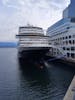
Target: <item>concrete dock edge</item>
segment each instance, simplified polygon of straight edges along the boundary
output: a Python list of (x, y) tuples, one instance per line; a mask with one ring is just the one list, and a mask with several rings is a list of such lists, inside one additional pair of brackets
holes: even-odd
[(75, 100), (75, 75), (69, 87), (65, 96), (63, 100)]

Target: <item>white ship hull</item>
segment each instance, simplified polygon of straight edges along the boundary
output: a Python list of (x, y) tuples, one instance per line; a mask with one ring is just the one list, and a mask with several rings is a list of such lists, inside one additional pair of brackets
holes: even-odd
[(22, 47), (18, 49), (18, 50), (20, 57), (23, 57), (27, 59), (28, 57), (28, 59), (31, 58), (38, 59), (44, 57), (49, 50), (49, 47)]
[(28, 27), (20, 27), (19, 30), (19, 34), (16, 36), (19, 38), (18, 51), (19, 57), (23, 57), (27, 59), (28, 57), (28, 59), (32, 57), (32, 58), (37, 59), (41, 58), (41, 57), (45, 56), (45, 55), (49, 50), (49, 45), (48, 41), (49, 37), (44, 35), (42, 28), (30, 26), (26, 26)]

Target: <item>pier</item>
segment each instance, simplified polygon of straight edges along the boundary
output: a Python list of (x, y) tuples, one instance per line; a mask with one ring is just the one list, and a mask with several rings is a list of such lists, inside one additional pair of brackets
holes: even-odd
[(74, 77), (68, 90), (63, 100), (75, 100), (75, 75)]

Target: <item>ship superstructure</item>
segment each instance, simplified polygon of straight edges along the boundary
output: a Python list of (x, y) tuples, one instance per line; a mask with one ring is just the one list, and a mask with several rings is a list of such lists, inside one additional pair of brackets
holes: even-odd
[(28, 25), (29, 26), (19, 27), (19, 33), (20, 34), (16, 35), (19, 39), (18, 46), (18, 50), (19, 54), (20, 54), (25, 57), (27, 58), (32, 57), (36, 56), (34, 57), (36, 58), (41, 57), (45, 55), (46, 51), (47, 53), (49, 49), (48, 36), (45, 36), (44, 33), (43, 29), (39, 27), (36, 27)]

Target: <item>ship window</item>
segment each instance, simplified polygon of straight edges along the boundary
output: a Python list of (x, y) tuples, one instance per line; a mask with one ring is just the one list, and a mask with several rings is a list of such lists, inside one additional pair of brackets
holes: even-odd
[(71, 47), (71, 50), (75, 50), (75, 47)]
[(68, 37), (71, 38), (71, 36)]
[(71, 53), (71, 57), (74, 58), (74, 53)]
[(66, 35), (66, 40), (68, 38)]
[(67, 53), (67, 57), (71, 56), (70, 55), (70, 53)]
[(63, 50), (65, 50), (65, 47), (63, 47)]
[(73, 45), (75, 43), (74, 39), (73, 41)]
[(75, 22), (75, 18), (71, 18), (71, 22)]
[(70, 50), (70, 48), (67, 48), (67, 50)]
[(67, 27), (68, 30), (70, 27)]
[(64, 36), (63, 39), (64, 41)]
[(66, 44), (68, 44), (68, 41), (66, 41)]
[(70, 45), (71, 44), (71, 40), (69, 40)]

